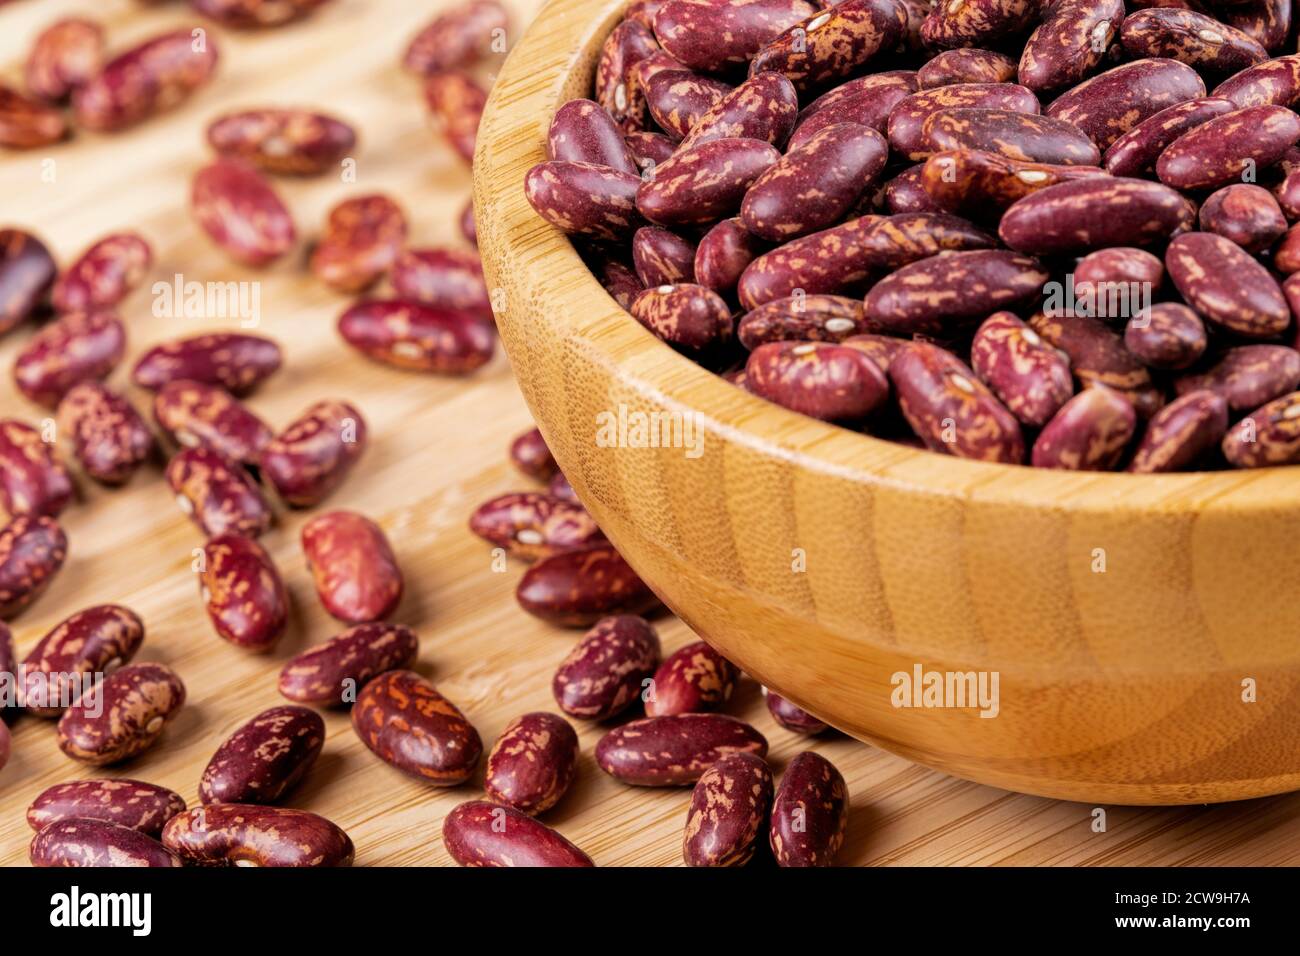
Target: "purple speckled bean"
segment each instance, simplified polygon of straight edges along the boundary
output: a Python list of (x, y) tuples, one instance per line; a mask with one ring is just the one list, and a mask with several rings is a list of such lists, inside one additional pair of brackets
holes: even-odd
[(1180, 303), (1157, 303), (1149, 308), (1144, 315), (1140, 313), (1129, 319), (1124, 332), (1124, 347), (1141, 362), (1149, 367), (1163, 369), (1183, 369), (1193, 364), (1205, 351), (1208, 341), (1204, 323), (1192, 309)]
[(780, 160), (781, 154), (767, 143), (756, 139), (724, 138), (708, 140), (697, 145), (680, 147), (671, 159), (657, 167), (652, 178), (641, 183), (635, 194), (636, 209), (648, 220), (664, 226), (698, 225), (709, 224), (735, 213), (739, 208), (747, 190), (760, 176)]
[(945, 110), (963, 108), (1000, 109), (1034, 115), (1040, 114), (1040, 105), (1034, 93), (1026, 87), (1012, 83), (974, 83), (952, 85), (923, 90), (913, 94), (898, 102), (889, 113), (887, 134), (891, 149), (905, 159), (916, 161), (926, 159), (934, 150), (927, 145), (924, 129), (926, 121), (935, 113)]
[(750, 351), (768, 342), (787, 341), (805, 342), (812, 341), (842, 342), (846, 338), (868, 331), (863, 316), (863, 306), (860, 300), (842, 296), (826, 295), (800, 295), (774, 300), (749, 311), (738, 323), (737, 334), (740, 343)]
[(730, 65), (745, 65), (766, 45), (787, 29), (815, 13), (816, 7), (805, 0), (737, 0), (721, 3), (704, 0), (667, 0), (654, 16), (654, 34), (665, 51), (693, 70), (716, 71)]
[(99, 605), (75, 613), (50, 630), (24, 659), (23, 702), (29, 714), (48, 718), (57, 717), (64, 711), (69, 693), (76, 693), (76, 679), (110, 673), (133, 658), (144, 640), (145, 628), (140, 618), (128, 608), (116, 605)]
[(1221, 449), (1230, 464), (1238, 468), (1248, 468), (1300, 464), (1300, 390), (1281, 397), (1257, 409), (1232, 427), (1221, 443)]
[(638, 279), (647, 288), (680, 283), (695, 283), (694, 265), (697, 248), (681, 236), (659, 227), (649, 226), (637, 230), (632, 239), (632, 257)]
[(770, 248), (769, 244), (757, 238), (745, 228), (738, 216), (718, 222), (701, 238), (697, 246), (693, 268), (696, 283), (727, 297), (735, 291), (742, 274), (751, 262)]
[(182, 447), (208, 447), (241, 464), (256, 464), (262, 450), (274, 437), (268, 426), (250, 410), (221, 387), (188, 380), (177, 380), (166, 383), (155, 395), (153, 411), (156, 423)]
[(324, 817), (302, 810), (247, 804), (213, 804), (195, 808), (173, 817), (164, 828), (162, 838), (164, 845), (188, 863), (207, 866), (272, 867), (333, 867), (350, 866), (354, 856), (354, 844), (343, 830)]
[(1032, 463), (1035, 467), (1085, 471), (1108, 471), (1116, 467), (1135, 432), (1137, 417), (1132, 403), (1113, 390), (1100, 385), (1085, 389), (1066, 403), (1043, 429), (1032, 447)]
[(641, 224), (636, 207), (637, 192), (642, 183), (640, 176), (606, 166), (587, 163), (548, 161), (532, 167), (525, 176), (525, 195), (536, 212), (548, 222), (567, 233), (587, 235), (613, 241), (630, 234)]
[(551, 160), (588, 163), (609, 166), (626, 173), (635, 175), (640, 173), (621, 131), (606, 111), (592, 100), (578, 99), (565, 103), (557, 112), (550, 125), (547, 143), (547, 158)]
[(1156, 172), (1162, 182), (1184, 191), (1214, 188), (1243, 180), (1243, 174), (1274, 165), (1300, 138), (1300, 117), (1286, 107), (1263, 105), (1238, 110), (1213, 118), (1182, 135), (1165, 149), (1156, 164)]
[(888, 382), (876, 363), (859, 350), (829, 342), (780, 341), (761, 345), (752, 352), (745, 366), (746, 388), (753, 394), (800, 413), (829, 422), (863, 418), (882, 405), (889, 395)]
[(472, 532), (490, 543), (525, 561), (533, 561), (566, 551), (579, 549), (607, 542), (604, 535), (583, 506), (554, 498), (543, 492), (514, 492), (494, 497), (474, 510), (468, 525)]
[(273, 520), (273, 514), (258, 485), (242, 466), (211, 448), (182, 448), (168, 464), (165, 474), (168, 484), (181, 510), (209, 537), (230, 533), (256, 537), (268, 530)]
[(119, 668), (101, 682), (96, 694), (82, 696), (65, 711), (58, 724), (58, 745), (68, 757), (94, 765), (113, 764), (137, 755), (156, 743), (168, 722), (173, 719), (185, 700), (185, 688), (179, 677), (172, 669), (158, 663), (139, 663)]
[(1039, 255), (1081, 254), (1100, 248), (1115, 246), (1139, 246), (1159, 241), (1192, 224), (1192, 210), (1187, 200), (1169, 186), (1138, 179), (1098, 176), (1062, 183), (1037, 191), (1015, 202), (1003, 215), (998, 231), (1001, 238), (1010, 248)]
[(1042, 21), (1028, 38), (1021, 53), (1016, 78), (1025, 85), (1037, 92), (1065, 88), (1081, 82), (1100, 65), (1112, 41), (1116, 38), (1125, 15), (1123, 0), (1059, 0), (1045, 9)]
[(579, 744), (576, 732), (566, 720), (552, 713), (534, 712), (517, 717), (508, 724), (487, 757), (484, 789), (490, 799), (532, 816), (542, 813), (554, 806), (566, 793), (576, 773)]
[(969, 149), (937, 151), (922, 165), (921, 180), (925, 191), (938, 209), (982, 223), (996, 224), (1006, 209), (1019, 200), (1036, 192), (1061, 183), (1105, 175), (1104, 169), (1088, 166), (1067, 166), (1024, 162), (991, 152)]
[(285, 664), (279, 675), (278, 688), (283, 696), (293, 701), (335, 708), (355, 702), (357, 691), (372, 678), (387, 671), (408, 668), (415, 660), (418, 650), (418, 636), (406, 626), (380, 623), (368, 623), (356, 626), (297, 655)]
[(481, 740), (476, 730), (453, 703), (437, 691), (431, 683), (412, 670), (392, 670), (379, 675), (361, 689), (351, 714), (353, 728), (364, 744), (385, 762), (406, 774), (439, 786), (456, 786), (472, 775), (482, 753)]
[(687, 865), (695, 867), (722, 867), (743, 866), (753, 857), (770, 810), (773, 796), (773, 776), (763, 757), (748, 753), (735, 753), (723, 757), (703, 774), (695, 785), (684, 830), (683, 857)]
[(929, 114), (922, 127), (922, 151), (927, 155), (946, 150), (971, 149), (1002, 155), (1012, 160), (1060, 165), (1096, 166), (1101, 160), (1100, 152), (1090, 139), (1071, 123), (1051, 117), (993, 108), (960, 108), (942, 110)]
[(682, 149), (689, 149), (710, 141), (739, 138), (759, 140), (777, 147), (784, 146), (794, 128), (799, 111), (797, 94), (791, 82), (779, 73), (761, 73), (752, 77), (724, 96), (698, 119), (682, 142)]
[(1199, 213), (1199, 222), (1202, 230), (1220, 235), (1234, 242), (1249, 252), (1257, 254), (1269, 247), (1287, 231), (1287, 221), (1273, 194), (1262, 187), (1250, 184), (1236, 183), (1217, 190), (1202, 203)]
[(179, 858), (151, 836), (129, 827), (98, 819), (69, 818), (50, 823), (33, 838), (29, 848), (29, 860), (34, 867), (179, 867), (183, 864)]
[(734, 718), (719, 714), (680, 714), (636, 720), (607, 732), (597, 744), (595, 756), (601, 769), (621, 782), (643, 786), (681, 786), (694, 784), (709, 767), (728, 754), (749, 753), (765, 758), (768, 747), (766, 739), (753, 727)]
[(899, 44), (906, 26), (906, 10), (895, 0), (843, 0), (833, 6), (818, 12), (789, 28), (758, 51), (750, 63), (750, 75), (754, 76), (768, 70), (783, 74), (801, 90), (820, 87), (848, 77), (883, 51), (888, 52)]
[(1025, 323), (1010, 312), (997, 312), (984, 321), (976, 332), (971, 348), (971, 365), (976, 374), (1024, 425), (1043, 426), (1074, 393), (1073, 382), (1068, 361), (1058, 352), (1046, 343)]
[(718, 294), (700, 285), (688, 283), (662, 285), (646, 289), (635, 297), (629, 309), (633, 317), (660, 339), (688, 352), (697, 352), (731, 339), (733, 330), (730, 308)]
[(1278, 284), (1263, 266), (1230, 240), (1210, 233), (1187, 233), (1174, 238), (1167, 248), (1165, 262), (1171, 279), (1186, 302), (1206, 320), (1230, 332), (1250, 338), (1271, 338), (1284, 332), (1292, 321), (1287, 303)]
[(485, 801), (473, 801), (456, 806), (444, 819), (442, 830), (443, 845), (459, 865), (469, 867), (590, 867), (595, 865), (586, 854), (556, 831), (515, 808)]
[(572, 716), (598, 721), (608, 719), (623, 711), (637, 700), (645, 682), (652, 678), (659, 662), (660, 644), (654, 628), (642, 618), (630, 615), (606, 617), (597, 623), (570, 652), (555, 673), (552, 683), (552, 692), (561, 710)]
[(791, 135), (787, 148), (797, 148), (805, 143), (823, 127), (838, 123), (851, 122), (870, 127), (882, 133), (886, 132), (888, 118), (895, 106), (918, 91), (916, 71), (890, 71), (848, 81), (814, 101), (800, 113), (795, 131)]
[(81, 780), (55, 785), (41, 792), (33, 801), (26, 813), (27, 824), (37, 832), (53, 822), (73, 818), (102, 820), (123, 826), (156, 838), (169, 818), (186, 810), (185, 800), (178, 794), (163, 787), (130, 778)]
[(686, 70), (661, 70), (655, 72), (645, 84), (645, 94), (649, 110), (656, 123), (669, 135), (679, 141), (685, 138), (696, 124), (734, 89), (721, 81)]
[(828, 725), (785, 698), (764, 687), (764, 696), (767, 708), (774, 721), (787, 730), (807, 736), (816, 736), (829, 729)]
[(1003, 54), (983, 49), (962, 48), (944, 51), (930, 59), (917, 71), (917, 78), (920, 89), (925, 89), (958, 84), (983, 83), (1007, 83), (1017, 79), (1017, 67), (1015, 62)]
[(1228, 426), (1228, 406), (1223, 397), (1210, 390), (1190, 391), (1170, 403), (1152, 417), (1127, 469), (1135, 473), (1153, 473), (1183, 470), (1192, 467), (1222, 441)]
[(199, 784), (199, 794), (202, 804), (224, 803), (273, 804), (300, 782), (315, 762), (323, 746), (325, 734), (324, 721), (315, 711), (299, 706), (278, 706), (262, 712), (243, 725), (221, 744), (203, 771)]
[(1174, 390), (1180, 395), (1207, 390), (1222, 397), (1233, 412), (1244, 412), (1259, 407), (1300, 387), (1300, 352), (1282, 345), (1246, 345), (1228, 349), (1221, 353), (1214, 365), (1199, 374), (1187, 374), (1174, 379)]
[(1106, 149), (1103, 159), (1106, 169), (1115, 176), (1137, 176), (1152, 170), (1160, 156), (1168, 146), (1184, 134), (1211, 119), (1233, 111), (1237, 108), (1231, 100), (1220, 97), (1207, 97), (1189, 100), (1163, 109), (1134, 126), (1116, 140)]
[(1300, 54), (1289, 54), (1249, 67), (1233, 75), (1214, 88), (1212, 95), (1230, 100), (1239, 108), (1269, 104), (1291, 107), (1300, 97)]
[(675, 714), (704, 712), (718, 709), (730, 699), (739, 676), (738, 668), (705, 642), (697, 641), (686, 645), (667, 657), (656, 671), (644, 697), (646, 716), (651, 717)]
[(105, 379), (122, 359), (127, 339), (125, 327), (113, 311), (96, 311), (87, 313), (70, 313), (43, 327), (15, 357), (13, 370), (14, 382), (20, 392), (31, 401), (51, 409), (56, 408), (63, 396), (78, 383)]
[(1206, 96), (1205, 85), (1195, 70), (1185, 64), (1169, 59), (1142, 59), (1120, 65), (1082, 82), (1055, 99), (1045, 111), (1047, 115), (1071, 122), (1086, 134), (1103, 150), (1112, 145), (1119, 137), (1150, 116), (1177, 103)]
[(946, 48), (988, 45), (989, 41), (1024, 31), (1039, 12), (1040, 4), (1034, 0), (946, 0), (933, 4), (921, 28), (921, 37), (928, 45)]
[(1029, 318), (1029, 325), (1043, 339), (1066, 354), (1070, 361), (1072, 372), (1084, 387), (1107, 386), (1133, 403), (1141, 417), (1148, 418), (1163, 404), (1163, 393), (1152, 384), (1150, 373), (1124, 346), (1121, 336), (1097, 318), (1083, 315), (1050, 316), (1040, 312)]
[(776, 862), (783, 867), (830, 867), (843, 842), (849, 817), (849, 794), (844, 778), (830, 762), (816, 753), (805, 751), (789, 762), (773, 800), (769, 832), (769, 840)]

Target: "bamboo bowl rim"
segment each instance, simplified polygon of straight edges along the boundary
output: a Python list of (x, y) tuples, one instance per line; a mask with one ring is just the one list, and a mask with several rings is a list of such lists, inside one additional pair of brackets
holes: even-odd
[[(986, 503), (1052, 511), (1169, 513), (1293, 511), (1300, 507), (1300, 466), (1144, 475), (1110, 472), (1074, 472), (975, 461), (912, 448), (810, 418), (754, 396), (672, 349), (633, 319), (599, 284), (564, 233), (542, 220), (524, 198), (525, 171), (545, 159), (546, 132), (557, 108), (570, 98), (589, 97), (594, 65), (601, 44), (621, 16), (626, 0), (549, 0), (507, 58), (484, 109), (474, 163), (475, 212), (481, 247), (490, 275), (510, 278), (514, 300), (545, 304), (536, 315), (625, 386), (654, 404), (685, 413), (697, 413), (707, 436), (856, 482), (897, 487), (937, 497), (974, 498)], [(508, 303), (498, 321), (519, 321)]]

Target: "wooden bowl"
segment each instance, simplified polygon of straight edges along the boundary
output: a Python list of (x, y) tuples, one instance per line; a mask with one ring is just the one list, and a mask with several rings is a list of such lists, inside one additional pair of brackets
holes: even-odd
[[(1257, 797), (1300, 788), (1300, 468), (1154, 476), (1074, 474), (966, 461), (884, 442), (798, 415), (747, 394), (674, 352), (621, 310), (590, 274), (564, 235), (535, 215), (523, 196), (522, 177), (543, 156), (548, 120), (567, 99), (589, 95), (600, 44), (618, 20), (624, 0), (552, 0), (515, 48), (497, 81), (479, 132), (475, 187), (480, 246), (489, 283), (504, 294), (497, 323), (524, 395), (555, 456), (585, 504), (636, 570), (688, 625), (760, 681), (848, 734), (948, 773), (1008, 789), (1088, 802), (1183, 804)], [(972, 707), (894, 706), (916, 672), (998, 678), (996, 717)], [(601, 428), (622, 413), (630, 425), (658, 412), (698, 426), (702, 453), (671, 447), (615, 447)]]

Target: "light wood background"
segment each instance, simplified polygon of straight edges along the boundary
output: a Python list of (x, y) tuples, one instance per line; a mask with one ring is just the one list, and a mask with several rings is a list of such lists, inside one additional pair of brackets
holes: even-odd
[[(511, 596), (522, 565), (493, 573), (488, 547), (465, 530), (470, 510), (491, 495), (528, 486), (505, 461), (508, 441), (531, 424), (503, 356), (467, 381), (406, 374), (369, 363), (341, 344), (333, 324), (347, 302), (304, 274), (302, 251), (263, 274), (233, 267), (198, 232), (187, 215), (188, 179), (207, 156), (201, 134), (209, 118), (230, 107), (288, 103), (327, 108), (359, 126), (358, 183), (279, 181), (306, 241), (338, 198), (376, 189), (400, 198), (410, 213), (415, 244), (460, 243), (455, 219), (469, 192), (469, 171), (429, 128), (419, 87), (398, 65), (408, 37), (446, 1), (337, 0), (306, 22), (263, 34), (236, 34), (213, 28), (223, 59), (217, 80), (177, 111), (121, 135), (79, 137), (48, 151), (0, 154), (0, 222), (38, 231), (62, 263), (107, 231), (131, 226), (148, 236), (158, 255), (151, 283), (181, 272), (187, 280), (259, 280), (262, 294), (262, 332), (282, 342), (287, 364), (250, 402), (277, 429), (319, 397), (353, 400), (370, 421), (371, 447), (346, 484), (325, 506), (359, 509), (383, 524), (405, 568), (409, 593), (395, 618), (421, 634), (420, 670), (467, 713), (488, 745), (514, 715), (554, 707), (549, 688), (554, 669), (580, 635), (539, 623), (519, 610)], [(218, 744), (250, 716), (279, 702), (275, 678), (285, 659), (341, 630), (318, 606), (296, 539), (305, 513), (291, 513), (264, 539), (285, 576), (295, 602), (290, 631), (271, 656), (250, 656), (216, 638), (203, 612), (189, 560), (201, 537), (170, 500), (157, 462), (122, 489), (109, 492), (83, 481), (84, 498), (62, 517), (70, 538), (69, 562), (49, 592), (13, 625), (21, 654), (68, 613), (96, 603), (122, 602), (141, 614), (149, 631), (140, 657), (176, 667), (188, 687), (189, 701), (155, 750), (106, 773), (168, 785), (194, 803), (199, 774)], [(845, 737), (813, 742), (848, 778), (854, 807), (841, 863), (958, 865), (1275, 864), (1300, 862), (1300, 797), (1282, 797), (1217, 807), (1169, 809), (1107, 807), (1106, 832), (1093, 832), (1093, 807), (1017, 795), (944, 776)], [(398, 775), (362, 746), (343, 713), (328, 713), (326, 750), (308, 778), (286, 803), (323, 814), (344, 827), (356, 843), (358, 865), (446, 865), (439, 829), (448, 809), (481, 795), (481, 779), (449, 791)], [(689, 790), (629, 789), (603, 776), (590, 756), (602, 728), (579, 724), (583, 761), (572, 792), (545, 818), (604, 865), (677, 865)], [(105, 21), (115, 50), (159, 30), (193, 22), (182, 4), (141, 5), (131, 0), (21, 0), (0, 10), (0, 74), (12, 81), (34, 33), (59, 15), (83, 13)], [(0, 774), (0, 863), (25, 866), (30, 832), (23, 815), (33, 796), (53, 783), (97, 775), (60, 754), (51, 723), (23, 717), (14, 727), (13, 756)], [(127, 362), (110, 381), (124, 388), (131, 361), (156, 341), (232, 325), (229, 320), (155, 319), (147, 285), (121, 307), (131, 337)], [(769, 737), (775, 771), (809, 743), (770, 721), (757, 686), (746, 679), (729, 711), (753, 722)], [(30, 326), (0, 341), (0, 414), (36, 422), (47, 414), (16, 395), (7, 371)], [(657, 622), (667, 651), (693, 638), (683, 624), (665, 617)], [(536, 3), (515, 2), (515, 35)], [(55, 182), (42, 182), (43, 161), (54, 160)]]

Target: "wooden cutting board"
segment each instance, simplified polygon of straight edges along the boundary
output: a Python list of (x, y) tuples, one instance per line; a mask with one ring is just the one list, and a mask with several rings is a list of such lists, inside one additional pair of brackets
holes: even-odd
[[(361, 136), (355, 185), (331, 178), (277, 183), (308, 241), (334, 201), (364, 192), (385, 191), (408, 208), (415, 244), (461, 244), (456, 223), (470, 183), (468, 170), (430, 128), (418, 83), (398, 66), (407, 38), (446, 1), (335, 0), (307, 22), (264, 33), (238, 34), (212, 27), (223, 58), (217, 80), (173, 113), (114, 136), (81, 135), (51, 150), (0, 154), (0, 224), (31, 228), (65, 264), (90, 241), (114, 229), (137, 228), (153, 243), (157, 259), (150, 281), (121, 306), (130, 336), (128, 359), (110, 381), (125, 389), (131, 361), (156, 341), (234, 326), (234, 320), (155, 318), (150, 283), (170, 280), (260, 282), (262, 332), (285, 346), (286, 365), (249, 404), (277, 429), (318, 398), (339, 397), (356, 403), (370, 422), (371, 445), (361, 463), (326, 506), (360, 510), (384, 526), (406, 570), (408, 593), (395, 618), (421, 634), (419, 669), (466, 712), (489, 746), (512, 716), (555, 707), (549, 691), (552, 674), (580, 634), (547, 626), (521, 612), (511, 596), (522, 565), (494, 572), (488, 547), (465, 530), (470, 510), (493, 494), (529, 487), (506, 463), (507, 443), (531, 424), (503, 356), (468, 380), (401, 373), (366, 361), (339, 341), (333, 323), (347, 303), (306, 274), (303, 249), (264, 273), (231, 266), (196, 229), (187, 212), (189, 178), (207, 157), (202, 134), (208, 120), (228, 108), (291, 103), (327, 109), (357, 124)], [(139, 659), (165, 662), (182, 674), (190, 698), (158, 747), (126, 764), (98, 772), (69, 761), (57, 748), (52, 723), (25, 717), (14, 726), (13, 756), (0, 773), (0, 863), (25, 866), (30, 833), (23, 815), (32, 798), (53, 783), (102, 775), (134, 777), (169, 786), (194, 803), (199, 776), (217, 745), (244, 721), (277, 703), (276, 676), (285, 659), (341, 630), (318, 605), (296, 538), (308, 514), (289, 512), (265, 539), (294, 598), (290, 631), (270, 656), (250, 656), (216, 638), (203, 612), (190, 562), (200, 534), (177, 510), (161, 478), (161, 460), (140, 471), (126, 488), (107, 491), (82, 480), (82, 499), (62, 517), (71, 542), (68, 563), (48, 593), (13, 625), (21, 654), (68, 613), (110, 601), (133, 607), (146, 621), (147, 638)], [(1007, 793), (938, 774), (844, 737), (806, 741), (771, 722), (756, 684), (746, 679), (729, 709), (768, 735), (775, 771), (809, 745), (833, 761), (849, 780), (853, 809), (843, 864), (1279, 864), (1300, 862), (1300, 796), (1214, 807), (1170, 809), (1106, 807), (1105, 832), (1094, 832), (1094, 808)], [(456, 803), (480, 797), (481, 780), (446, 791), (403, 777), (364, 749), (343, 713), (331, 712), (323, 757), (287, 803), (325, 815), (347, 829), (356, 844), (358, 865), (443, 865), (450, 862), (439, 837), (442, 818)], [(604, 865), (677, 865), (689, 790), (653, 790), (620, 786), (597, 770), (591, 754), (602, 729), (582, 723), (580, 777), (547, 820)], [(150, 7), (130, 0), (21, 0), (0, 9), (0, 72), (12, 82), (35, 32), (61, 14), (83, 13), (104, 20), (115, 50), (158, 31), (196, 22), (179, 2)], [(0, 415), (36, 422), (46, 414), (15, 393), (7, 369), (32, 330), (28, 325), (0, 340)], [(667, 651), (693, 639), (682, 623), (666, 616), (657, 622)], [(515, 1), (516, 32), (538, 4)]]

